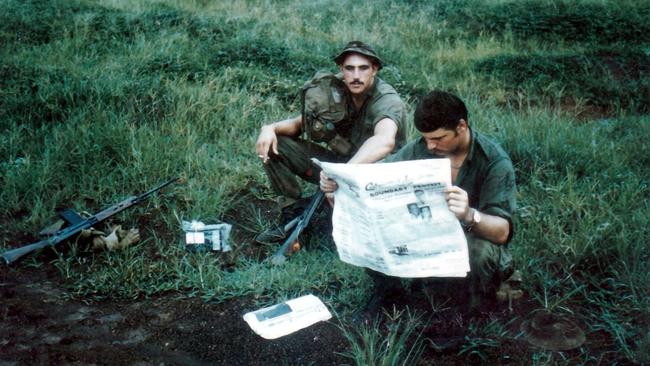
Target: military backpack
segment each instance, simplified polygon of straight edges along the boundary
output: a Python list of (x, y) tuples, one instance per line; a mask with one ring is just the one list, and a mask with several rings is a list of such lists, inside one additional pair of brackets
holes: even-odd
[(316, 142), (324, 142), (336, 153), (342, 155), (351, 155), (353, 147), (349, 140), (339, 135), (336, 128), (337, 125), (347, 120), (348, 91), (345, 83), (334, 74), (327, 72), (317, 72), (315, 76), (304, 84), (301, 91), (302, 115), (306, 133), (309, 139)]

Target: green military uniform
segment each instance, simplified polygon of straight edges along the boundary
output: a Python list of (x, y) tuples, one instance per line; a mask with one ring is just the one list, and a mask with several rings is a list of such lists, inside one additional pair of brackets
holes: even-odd
[(297, 137), (277, 136), (279, 155), (270, 154), (270, 160), (264, 166), (266, 172), (270, 179), (272, 187), (276, 193), (296, 199), (301, 197), (301, 190), (296, 176), (315, 184), (319, 181), (319, 168), (312, 163), (310, 159), (314, 158), (329, 162), (346, 162), (354, 155), (367, 139), (373, 136), (376, 123), (385, 118), (389, 118), (397, 124), (396, 149), (404, 145), (405, 139), (406, 108), (396, 91), (391, 86), (375, 76), (373, 87), (368, 92), (366, 99), (360, 110), (356, 110), (348, 96), (347, 101), (348, 117), (346, 121), (336, 124), (336, 132), (351, 143), (353, 147), (352, 152), (348, 155), (338, 154), (318, 144)]
[[(512, 218), (516, 208), (516, 188), (513, 164), (508, 155), (500, 146), (483, 135), (470, 129), (471, 133), (471, 140), (469, 152), (462, 165), (454, 184), (467, 192), (469, 200), (469, 206), (487, 214), (502, 217), (510, 222), (510, 242), (513, 232)], [(470, 231), (466, 233), (470, 258), (472, 292), (479, 290), (484, 293), (491, 292), (512, 268), (511, 257), (505, 245), (496, 245), (486, 240), (474, 236)], [(437, 158), (437, 156), (428, 150), (424, 139), (421, 137), (409, 143), (393, 155), (386, 159), (387, 162)]]

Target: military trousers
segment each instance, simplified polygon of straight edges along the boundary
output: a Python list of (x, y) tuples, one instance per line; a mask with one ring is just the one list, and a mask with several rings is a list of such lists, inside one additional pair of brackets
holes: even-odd
[[(497, 245), (485, 239), (478, 238), (471, 233), (466, 233), (466, 237), (468, 244), (470, 271), (468, 275), (468, 290), (470, 297), (470, 307), (474, 307), (480, 305), (481, 299), (487, 297), (492, 298), (502, 281), (504, 281), (512, 274), (514, 267), (512, 258), (506, 246), (501, 245)], [(367, 272), (372, 279), (376, 290), (394, 289), (401, 286), (400, 278), (385, 275), (381, 273), (368, 269)], [(428, 279), (419, 279), (425, 287)]]
[(284, 136), (277, 136), (277, 145), (279, 154), (269, 153), (269, 160), (264, 166), (265, 171), (270, 180), (272, 188), (277, 194), (295, 199), (301, 198), (302, 194), (302, 190), (299, 182), (296, 177), (300, 177), (303, 180), (317, 185), (319, 181), (320, 168), (311, 162), (311, 158), (315, 158), (321, 161), (330, 162), (345, 162), (349, 160), (350, 156), (341, 156), (326, 148), (318, 144), (303, 139)]
[(492, 297), (495, 293), (502, 281), (505, 281), (512, 274), (514, 267), (512, 258), (506, 246), (502, 245), (497, 245), (487, 240), (478, 238), (469, 232), (466, 236), (468, 245), (470, 265), (469, 282), (469, 290), (471, 297), (472, 305), (477, 305), (481, 297), (489, 296)]

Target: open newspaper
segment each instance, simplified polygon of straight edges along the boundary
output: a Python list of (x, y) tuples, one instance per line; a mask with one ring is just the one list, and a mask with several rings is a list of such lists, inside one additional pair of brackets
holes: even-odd
[(338, 183), (333, 214), (333, 236), (341, 260), (350, 264), (369, 268), (391, 276), (414, 278), (429, 277), (465, 277), (470, 270), (467, 242), (459, 221), (446, 205), (444, 189), (451, 184), (451, 167), (449, 159), (430, 159), (393, 163), (359, 164), (339, 164), (313, 161), (321, 166), (326, 175)]

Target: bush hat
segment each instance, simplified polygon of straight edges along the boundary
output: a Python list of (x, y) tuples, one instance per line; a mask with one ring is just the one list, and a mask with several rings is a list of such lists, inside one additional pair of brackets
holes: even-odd
[(362, 42), (358, 41), (350, 41), (343, 49), (334, 59), (337, 65), (341, 65), (345, 58), (348, 53), (357, 53), (365, 56), (371, 59), (378, 66), (378, 70), (383, 67), (383, 62), (372, 48), (368, 45)]

